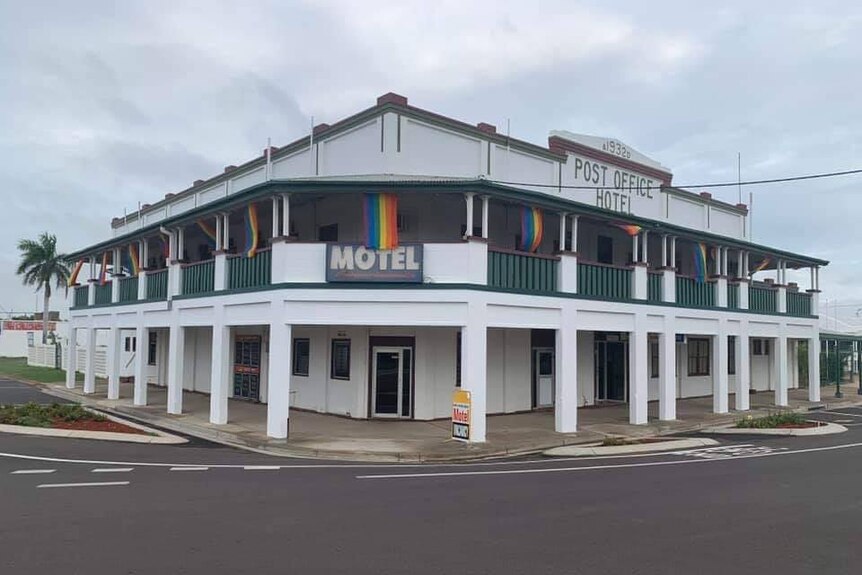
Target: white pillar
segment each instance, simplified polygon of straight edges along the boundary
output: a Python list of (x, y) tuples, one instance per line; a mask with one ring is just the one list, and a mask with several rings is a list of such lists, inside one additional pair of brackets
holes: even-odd
[(219, 251), (223, 250), (223, 241), (224, 237), (223, 226), (223, 219), (220, 215), (216, 215), (215, 220), (215, 230), (216, 234), (214, 251), (218, 252)]
[(773, 355), (773, 365), (774, 371), (777, 375), (775, 389), (775, 406), (788, 406), (788, 357), (787, 336), (781, 335), (775, 339), (775, 347)]
[(674, 235), (671, 239), (670, 255), (670, 259), (669, 266), (676, 269), (676, 239), (677, 239)]
[(182, 409), (183, 391), (182, 387), (184, 374), (184, 360), (185, 328), (175, 323), (170, 328), (168, 347), (168, 380), (167, 403), (167, 412), (170, 414), (182, 414)]
[(571, 252), (577, 253), (578, 249), (578, 224), (579, 216), (574, 214), (571, 218)]
[(77, 358), (77, 332), (76, 328), (70, 325), (66, 351), (66, 387), (69, 389), (74, 389), (76, 382)]
[[(214, 254), (213, 258), (214, 262), (214, 282), (213, 287), (214, 291), (221, 291), (226, 289), (228, 281), (227, 274), (227, 256), (226, 252), (220, 250)], [(274, 274), (273, 277), (277, 277)]]
[(489, 196), (482, 196), (482, 237), (486, 240), (489, 236)]
[(288, 237), (290, 234), (290, 195), (284, 192), (282, 195), (282, 232), (283, 236)]
[(230, 243), (229, 244), (230, 234), (230, 214), (225, 212), (222, 216), (223, 222), (223, 235), (222, 249), (226, 251), (228, 250)]
[(176, 231), (177, 243), (176, 241), (177, 251), (175, 259), (182, 261), (185, 261), (185, 257), (184, 254), (185, 250), (184, 239), (184, 227), (180, 226)]
[(275, 320), (270, 325), (270, 343), (267, 404), (267, 436), (274, 438), (283, 439), (288, 437), (289, 427), (290, 381), (291, 376), (292, 346), (292, 326), (284, 323), (280, 313), (274, 312)]
[[(211, 379), (210, 404), (210, 423), (217, 424), (226, 424), (228, 420), (229, 405), (228, 401), (230, 385), (230, 327), (223, 324), (223, 313), (219, 308), (216, 312), (216, 319), (212, 328)], [(270, 352), (270, 359), (274, 354)]]
[[(107, 375), (108, 382), (107, 399), (112, 400), (119, 398), (120, 351), (121, 346), (120, 335), (120, 331), (117, 325), (112, 325), (109, 331), (109, 335), (107, 349)], [(120, 279), (116, 277), (115, 281)]]
[(635, 314), (634, 319), (634, 328), (630, 335), (629, 344), (629, 424), (646, 424), (648, 420), (648, 334), (646, 330), (646, 317), (642, 314)]
[(466, 227), (464, 237), (471, 237), (473, 233), (474, 196), (474, 192), (465, 192), (466, 210)]
[(279, 219), (280, 213), (279, 198), (274, 196), (272, 199), (272, 233), (271, 238), (275, 238), (279, 237), (280, 233)]
[(559, 237), (559, 252), (566, 252), (566, 240), (567, 214), (564, 212), (560, 212), (559, 217), (560, 224), (559, 226), (560, 230)]
[(134, 385), (134, 405), (139, 406), (147, 405), (147, 385), (146, 372), (148, 363), (149, 343), (149, 329), (142, 324), (142, 318), (139, 318), (139, 322), (136, 328), (136, 343)]
[(122, 272), (121, 259), (121, 252), (119, 248), (113, 248), (112, 257), (111, 302), (115, 303), (119, 302), (119, 296), (120, 292), (119, 287), (121, 277), (118, 275)]
[(85, 394), (91, 394), (95, 392), (95, 360), (96, 342), (97, 330), (92, 327), (86, 329), (87, 337), (85, 374), (83, 390)]
[(740, 333), (736, 338), (735, 345), (736, 372), (735, 391), (735, 409), (738, 411), (747, 411), (750, 407), (749, 395), (750, 385), (750, 343), (747, 326), (747, 322), (742, 322)]
[(632, 262), (636, 264), (639, 260), (639, 234), (632, 235)]
[(675, 318), (666, 315), (664, 331), (659, 334), (659, 419), (663, 421), (676, 420), (676, 347)]
[(561, 327), (556, 330), (555, 348), (555, 431), (562, 433), (574, 433), (577, 429), (577, 410), (578, 400), (577, 377), (577, 331), (576, 310), (570, 306), (562, 308)]
[(717, 335), (713, 336), (712, 341), (712, 368), (713, 390), (713, 412), (719, 414), (723, 414), (728, 412), (728, 396), (729, 388), (728, 365), (728, 336), (726, 330), (726, 320), (722, 319), (719, 322), (719, 329)]
[(808, 351), (809, 401), (814, 402), (820, 402), (821, 398), (820, 389), (820, 342), (818, 337), (808, 339)]
[(471, 392), (471, 403), (470, 442), (486, 442), (486, 399), (487, 377), (486, 369), (487, 355), (487, 331), (486, 308), (484, 303), (469, 303), (466, 326), (462, 327), (461, 348), (462, 352), (461, 371), (461, 389)]

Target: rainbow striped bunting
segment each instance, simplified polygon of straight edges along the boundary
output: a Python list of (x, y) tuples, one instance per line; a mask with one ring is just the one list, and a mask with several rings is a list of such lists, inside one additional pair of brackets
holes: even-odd
[(207, 236), (214, 246), (216, 245), (216, 231), (215, 227), (204, 220), (200, 219), (196, 222), (203, 233)]
[(631, 224), (614, 224), (618, 227), (624, 231), (628, 235), (633, 237), (637, 235), (641, 231), (642, 227), (637, 225)]
[(160, 233), (158, 237), (161, 243), (162, 249), (162, 254), (166, 261), (170, 259), (170, 237)]
[(695, 278), (698, 283), (703, 283), (706, 281), (707, 261), (707, 249), (704, 243), (697, 243), (694, 247), (693, 254), (694, 262)]
[(133, 276), (138, 276), (140, 272), (140, 264), (138, 252), (138, 248), (137, 244), (133, 243), (129, 245), (128, 251), (130, 263), (130, 269)]
[(74, 266), (69, 276), (67, 284), (69, 287), (76, 285), (78, 276), (84, 264), (84, 260), (78, 260)]
[(255, 204), (251, 203), (248, 207), (246, 218), (246, 255), (249, 259), (255, 257), (258, 249), (259, 237), (259, 225), (256, 208)]
[(107, 267), (108, 251), (103, 253), (99, 278), (99, 285), (105, 286), (107, 282)]
[(372, 249), (389, 250), (398, 247), (399, 240), (397, 226), (397, 196), (385, 193), (365, 194), (364, 203), (365, 246)]
[(522, 207), (521, 222), (521, 250), (532, 253), (536, 251), (541, 243), (543, 238), (543, 214), (540, 208), (532, 207), (533, 208)]
[(749, 275), (753, 275), (753, 274), (763, 270), (770, 264), (770, 258), (766, 257), (751, 271)]

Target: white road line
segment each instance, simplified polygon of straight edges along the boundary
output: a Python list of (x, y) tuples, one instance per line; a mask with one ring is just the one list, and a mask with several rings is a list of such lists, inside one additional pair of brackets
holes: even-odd
[(847, 417), (853, 417), (862, 418), (862, 415), (858, 414), (851, 413), (847, 413), (836, 411), (822, 411), (818, 413), (825, 413)]
[(243, 467), (244, 470), (278, 470), (282, 468), (279, 466), (271, 465), (248, 465)]
[(129, 485), (130, 481), (118, 481), (114, 482), (94, 482), (72, 483), (41, 484), (36, 487), (38, 488), (54, 488), (77, 487), (90, 487), (113, 486), (122, 486)]
[(405, 479), (451, 477), (506, 475), (548, 473), (572, 472), (617, 469), (705, 463), (725, 462), (748, 459), (825, 451), (858, 447), (862, 447), (862, 443), (840, 445), (796, 450), (778, 451), (718, 459), (707, 459), (703, 458), (667, 461), (638, 463), (629, 463), (610, 465), (599, 465), (576, 467), (478, 471), (396, 474), (364, 475), (356, 476), (357, 479)]
[(129, 467), (112, 467), (108, 468), (98, 468), (90, 470), (93, 473), (114, 473), (131, 472), (135, 468)]
[(19, 470), (11, 471), (11, 474), (46, 474), (53, 473), (57, 470), (53, 469), (23, 469)]
[(209, 470), (209, 467), (203, 466), (178, 466), (176, 467), (170, 467), (168, 471), (205, 471)]

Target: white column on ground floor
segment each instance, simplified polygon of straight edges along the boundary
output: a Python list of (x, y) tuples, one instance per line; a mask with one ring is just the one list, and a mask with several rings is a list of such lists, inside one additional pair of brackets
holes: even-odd
[(774, 373), (777, 374), (775, 389), (775, 406), (788, 406), (788, 344), (786, 336), (781, 335), (775, 339), (775, 349), (773, 355), (773, 361)]
[(76, 381), (77, 359), (77, 331), (75, 327), (70, 327), (66, 351), (66, 387), (69, 389), (74, 389)]
[(728, 412), (728, 395), (729, 391), (728, 362), (728, 337), (726, 329), (726, 320), (722, 319), (719, 322), (719, 329), (717, 334), (712, 339), (713, 352), (712, 357), (713, 399), (713, 412), (719, 414), (723, 414)]
[(634, 327), (629, 340), (629, 423), (634, 424), (646, 424), (648, 420), (648, 336), (646, 328), (646, 316), (642, 314), (635, 314), (634, 319)]
[(222, 314), (216, 313), (217, 320), (212, 329), (211, 378), (210, 411), (210, 422), (214, 424), (226, 424), (228, 420), (228, 402), (230, 378), (230, 327), (223, 325)]
[(279, 319), (270, 325), (270, 345), (268, 383), (267, 402), (267, 433), (269, 437), (282, 439), (288, 437), (289, 425), (290, 382), (292, 357), (291, 350), (292, 326), (284, 324), (279, 314), (275, 314)]
[(168, 347), (168, 380), (167, 403), (167, 412), (171, 414), (182, 414), (184, 363), (185, 329), (181, 326), (175, 324), (170, 327)]
[(461, 366), (461, 389), (471, 392), (471, 407), (470, 442), (485, 442), (486, 436), (487, 370), (486, 366), (487, 358), (487, 330), (486, 307), (484, 303), (469, 303), (467, 325), (462, 327), (461, 348), (462, 357)]
[(555, 351), (555, 431), (563, 433), (572, 433), (577, 431), (577, 408), (578, 400), (577, 377), (577, 345), (576, 310), (568, 308), (563, 308), (562, 312), (560, 329), (556, 330)]
[(134, 375), (134, 386), (133, 401), (135, 406), (143, 406), (147, 404), (147, 389), (146, 370), (148, 362), (149, 342), (149, 330), (143, 325), (139, 324), (136, 328), (136, 345)]
[(665, 421), (676, 420), (676, 344), (675, 323), (673, 317), (665, 317), (665, 331), (659, 334), (659, 419)]
[(814, 402), (820, 402), (821, 398), (820, 393), (820, 343), (819, 338), (812, 338), (808, 340), (808, 369), (809, 401)]
[(91, 394), (95, 392), (95, 363), (97, 330), (91, 327), (86, 329), (87, 339), (86, 348), (85, 371), (83, 390), (85, 394)]
[(107, 399), (119, 399), (120, 357), (120, 349), (121, 344), (120, 337), (120, 331), (118, 326), (114, 325), (107, 331), (109, 332), (108, 343), (106, 351), (107, 376), (108, 382)]
[(751, 374), (750, 369), (750, 342), (747, 327), (747, 323), (743, 322), (742, 328), (735, 342), (735, 370), (736, 374), (735, 391), (735, 409), (738, 411), (747, 411), (750, 407), (749, 395)]

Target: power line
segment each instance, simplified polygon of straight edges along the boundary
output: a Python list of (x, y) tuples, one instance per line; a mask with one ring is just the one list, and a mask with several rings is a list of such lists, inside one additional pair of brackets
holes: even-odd
[[(680, 188), (716, 188), (736, 186), (748, 186), (791, 182), (838, 177), (862, 174), (862, 169), (848, 170), (810, 174), (780, 178), (740, 181), (666, 186)], [(623, 186), (571, 185), (494, 180), (487, 180), (493, 183), (504, 185), (567, 189), (596, 190), (625, 190), (634, 189), (635, 187)], [(637, 189), (642, 190), (660, 189), (665, 186), (646, 185), (648, 186), (638, 186)]]

